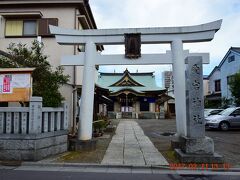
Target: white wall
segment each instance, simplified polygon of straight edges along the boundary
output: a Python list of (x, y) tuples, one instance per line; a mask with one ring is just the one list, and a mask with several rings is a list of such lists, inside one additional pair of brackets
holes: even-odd
[[(240, 56), (239, 54), (234, 52), (230, 52), (228, 56), (226, 58), (225, 62), (222, 64), (221, 69), (221, 76), (220, 74), (221, 79), (221, 83), (222, 97), (224, 97), (228, 98), (228, 99), (232, 97), (230, 92), (229, 87), (227, 83), (227, 77), (235, 74), (240, 71)], [(229, 63), (227, 58), (233, 55), (235, 56), (235, 60), (231, 62), (230, 61)]]
[(204, 96), (208, 95), (209, 93), (209, 80), (207, 79), (203, 79), (203, 90)]

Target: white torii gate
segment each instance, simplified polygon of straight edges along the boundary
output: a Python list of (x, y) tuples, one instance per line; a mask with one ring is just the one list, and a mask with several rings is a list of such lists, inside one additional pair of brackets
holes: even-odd
[[(57, 42), (63, 45), (85, 45), (85, 52), (82, 52), (78, 55), (62, 57), (62, 65), (75, 65), (84, 66), (83, 80), (81, 102), (80, 117), (78, 139), (84, 141), (91, 140), (92, 136), (93, 105), (94, 101), (95, 69), (95, 65), (132, 65), (155, 64), (172, 64), (173, 66), (174, 89), (175, 93), (176, 118), (177, 134), (182, 136), (186, 136), (186, 116), (185, 71), (185, 58), (189, 56), (201, 56), (203, 60), (203, 63), (209, 63), (209, 53), (190, 53), (187, 51), (183, 50), (183, 43), (189, 43), (210, 41), (214, 38), (214, 34), (220, 29), (222, 20), (212, 22), (195, 26), (171, 27), (145, 28), (116, 29), (82, 30), (81, 31), (61, 28), (53, 26), (50, 26), (50, 30), (52, 34), (55, 34)], [(171, 51), (167, 51), (166, 54), (142, 54), (140, 58), (132, 60), (130, 59), (126, 59), (124, 55), (102, 55), (96, 51), (96, 45), (109, 45), (124, 44), (124, 33), (141, 33), (141, 44), (150, 44), (171, 43)]]

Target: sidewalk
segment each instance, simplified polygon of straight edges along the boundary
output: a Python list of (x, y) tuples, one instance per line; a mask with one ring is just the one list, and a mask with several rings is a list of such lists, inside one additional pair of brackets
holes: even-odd
[(105, 154), (101, 164), (108, 165), (135, 165), (139, 166), (150, 165), (169, 165), (165, 158), (161, 154), (154, 146), (148, 137), (144, 135), (144, 133), (138, 123), (133, 120), (121, 120), (116, 130), (116, 135), (114, 135)]

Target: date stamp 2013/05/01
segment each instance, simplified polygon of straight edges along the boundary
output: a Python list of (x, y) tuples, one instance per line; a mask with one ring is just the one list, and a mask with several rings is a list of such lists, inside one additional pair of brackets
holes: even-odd
[(192, 170), (218, 170), (222, 169), (225, 170), (229, 170), (231, 166), (230, 165), (229, 163), (218, 164), (216, 163), (209, 164), (201, 163), (203, 164), (191, 163), (170, 163), (169, 166), (170, 169), (173, 170), (187, 169)]

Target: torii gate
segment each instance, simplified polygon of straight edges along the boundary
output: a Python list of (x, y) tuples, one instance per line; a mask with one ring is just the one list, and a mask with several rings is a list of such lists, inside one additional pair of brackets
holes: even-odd
[[(177, 134), (180, 136), (186, 136), (186, 98), (185, 89), (186, 91), (185, 82), (185, 58), (189, 56), (201, 56), (204, 63), (209, 63), (209, 53), (191, 53), (183, 50), (183, 43), (189, 43), (211, 41), (214, 37), (215, 33), (220, 29), (222, 20), (212, 22), (194, 26), (172, 27), (142, 28), (112, 29), (74, 30), (50, 26), (51, 33), (55, 35), (58, 43), (62, 45), (85, 45), (85, 52), (80, 52), (79, 55), (69, 56), (64, 57), (62, 61), (62, 65), (73, 65), (84, 66), (83, 80), (81, 101), (80, 118), (78, 137), (79, 140), (83, 141), (92, 140), (92, 134), (93, 106), (94, 101), (95, 69), (95, 65), (126, 65), (161, 64), (173, 64), (173, 72), (175, 96), (176, 118)], [(143, 54), (140, 58), (132, 60), (130, 59), (126, 59), (124, 55), (102, 55), (96, 51), (96, 45), (111, 45), (124, 44), (124, 35), (131, 33), (141, 34), (141, 44), (150, 44), (171, 43), (171, 51), (167, 51), (166, 54)]]

